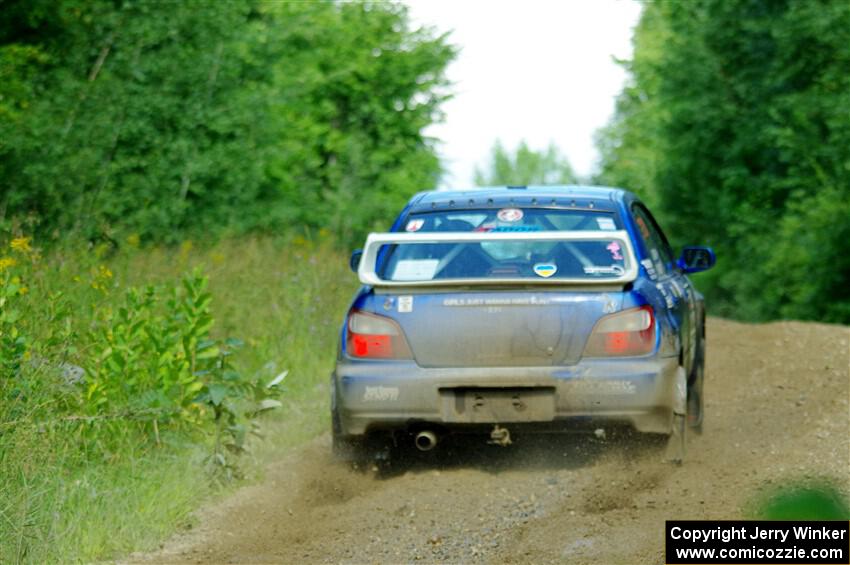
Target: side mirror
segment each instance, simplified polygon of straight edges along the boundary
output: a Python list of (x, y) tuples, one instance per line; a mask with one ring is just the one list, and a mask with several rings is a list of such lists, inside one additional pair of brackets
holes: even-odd
[(714, 266), (716, 262), (716, 255), (710, 247), (698, 246), (684, 247), (681, 255), (677, 262), (677, 266), (685, 273), (694, 273), (707, 270)]
[(363, 249), (357, 249), (352, 252), (349, 263), (351, 269), (354, 273), (358, 272), (359, 265), (363, 254)]

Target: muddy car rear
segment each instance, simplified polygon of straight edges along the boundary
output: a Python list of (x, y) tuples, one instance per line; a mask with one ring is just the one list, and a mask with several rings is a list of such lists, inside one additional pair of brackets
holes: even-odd
[[(565, 432), (596, 425), (627, 424), (642, 432), (670, 434), (687, 410), (687, 394), (694, 367), (686, 367), (682, 331), (688, 328), (669, 305), (663, 279), (654, 268), (651, 277), (645, 260), (653, 255), (642, 247), (620, 191), (584, 189), (594, 196), (582, 198), (566, 188), (556, 193), (561, 199), (534, 189), (523, 199), (503, 189), (485, 200), (433, 193), (430, 202), (415, 202), (403, 212), (391, 233), (369, 235), (357, 267), (363, 285), (345, 318), (333, 384), (332, 405), (335, 451), (348, 454), (367, 445), (389, 445), (413, 441), (421, 449), (431, 449), (446, 433), (483, 432), (504, 444), (515, 430)], [(679, 313), (695, 312), (699, 297), (690, 289), (691, 306), (679, 307)], [(685, 299), (686, 286), (678, 292)]]

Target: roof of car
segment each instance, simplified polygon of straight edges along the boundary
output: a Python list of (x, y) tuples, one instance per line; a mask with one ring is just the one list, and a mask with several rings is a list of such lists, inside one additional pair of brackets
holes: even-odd
[(560, 186), (507, 186), (474, 188), (466, 190), (439, 190), (419, 193), (410, 202), (412, 212), (428, 209), (499, 207), (509, 206), (538, 207), (583, 208), (610, 210), (614, 208), (616, 200), (627, 194), (625, 190), (608, 187), (569, 185)]

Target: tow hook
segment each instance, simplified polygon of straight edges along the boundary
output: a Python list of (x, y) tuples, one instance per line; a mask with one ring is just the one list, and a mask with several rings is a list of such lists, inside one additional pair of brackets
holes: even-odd
[(505, 447), (512, 443), (508, 429), (500, 427), (498, 424), (495, 424), (490, 436), (489, 444), (493, 444)]

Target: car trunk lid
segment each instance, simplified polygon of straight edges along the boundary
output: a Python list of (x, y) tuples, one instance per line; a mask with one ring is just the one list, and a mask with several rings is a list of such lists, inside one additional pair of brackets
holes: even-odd
[(388, 293), (375, 296), (378, 313), (392, 317), (401, 327), (418, 364), (425, 367), (549, 366), (574, 364), (579, 360), (587, 338), (597, 320), (606, 313), (621, 309), (622, 292), (494, 290), (479, 292), (444, 292), (405, 294)]

